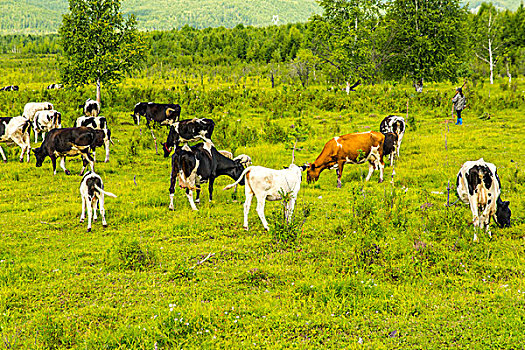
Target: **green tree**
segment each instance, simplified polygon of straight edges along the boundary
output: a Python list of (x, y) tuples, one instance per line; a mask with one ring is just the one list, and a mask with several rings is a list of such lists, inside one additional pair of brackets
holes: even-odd
[(61, 79), (63, 83), (78, 86), (96, 83), (97, 89), (97, 101), (101, 102), (101, 84), (113, 84), (121, 80), (125, 75), (132, 72), (143, 58), (145, 47), (143, 40), (136, 27), (136, 21), (134, 15), (124, 18), (120, 11), (121, 4), (120, 0), (69, 0), (69, 12), (63, 16), (63, 21), (59, 30), (60, 40), (64, 53), (64, 58), (61, 62)]
[(374, 74), (376, 70), (370, 58), (375, 44), (379, 42), (376, 37), (377, 33), (376, 28), (382, 24), (381, 10), (384, 2), (375, 0), (322, 0), (318, 3), (324, 10), (323, 15), (316, 15), (312, 17), (308, 27), (308, 44), (313, 53), (326, 65), (349, 85), (349, 81), (362, 79), (367, 80), (375, 78)]
[(465, 56), (468, 35), (465, 31), (465, 21), (467, 14), (466, 8), (460, 6), (459, 0), (393, 0), (389, 5), (387, 17), (395, 27), (395, 36), (393, 40), (393, 45), (397, 54), (388, 64), (389, 78), (394, 79), (409, 77), (415, 81), (428, 80), (433, 81), (456, 80)]

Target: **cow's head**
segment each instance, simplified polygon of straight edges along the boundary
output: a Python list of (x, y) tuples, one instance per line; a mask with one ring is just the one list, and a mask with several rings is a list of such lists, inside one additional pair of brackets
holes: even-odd
[(36, 167), (41, 167), (44, 160), (47, 155), (47, 154), (43, 148), (44, 147), (40, 147), (33, 149), (34, 155), (35, 153), (36, 163)]
[(173, 122), (178, 122), (180, 117), (180, 110), (178, 111), (172, 108), (167, 108), (165, 114), (166, 114), (166, 118), (172, 121)]
[(499, 226), (503, 228), (506, 227), (510, 227), (511, 210), (510, 210), (509, 206), (510, 202), (508, 201), (502, 201), (499, 197), (497, 201), (496, 218), (496, 222)]
[(61, 123), (61, 113), (57, 111), (55, 111), (54, 118), (54, 128), (62, 128)]
[(140, 115), (145, 116), (146, 112), (147, 104), (148, 103), (140, 102), (136, 104), (134, 108), (134, 112), (132, 116), (136, 125), (139, 125), (140, 121)]
[(169, 147), (167, 143), (162, 143), (164, 153), (164, 157), (166, 158), (169, 157), (170, 154), (172, 150), (172, 147)]
[(317, 166), (313, 163), (308, 165), (307, 172), (307, 181), (308, 183), (315, 182), (318, 180), (321, 170), (321, 167), (315, 167)]

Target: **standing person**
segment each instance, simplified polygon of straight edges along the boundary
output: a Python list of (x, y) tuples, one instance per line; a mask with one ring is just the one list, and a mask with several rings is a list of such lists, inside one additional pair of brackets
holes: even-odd
[(452, 100), (457, 117), (457, 121), (456, 121), (455, 125), (462, 125), (462, 120), (461, 113), (464, 108), (465, 108), (466, 104), (466, 98), (463, 93), (461, 87), (456, 88), (456, 93)]

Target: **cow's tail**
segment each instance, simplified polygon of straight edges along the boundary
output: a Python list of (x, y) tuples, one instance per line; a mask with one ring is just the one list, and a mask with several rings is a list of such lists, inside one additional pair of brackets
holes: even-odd
[(247, 167), (235, 182), (223, 188), (223, 190), (227, 190), (232, 188), (241, 182), (244, 177), (251, 169), (251, 167)]
[(105, 195), (111, 196), (112, 197), (116, 198), (118, 197), (114, 194), (110, 192), (107, 192), (100, 188), (99, 186), (95, 185), (95, 189), (99, 192)]

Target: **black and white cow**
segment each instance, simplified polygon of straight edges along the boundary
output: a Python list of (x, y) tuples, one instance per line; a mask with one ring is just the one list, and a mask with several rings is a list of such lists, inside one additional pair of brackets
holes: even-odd
[(71, 174), (65, 167), (65, 160), (66, 156), (72, 156), (81, 155), (83, 160), (83, 167), (80, 176), (84, 171), (88, 163), (94, 172), (94, 160), (91, 154), (96, 148), (104, 145), (105, 140), (109, 137), (107, 130), (95, 130), (91, 128), (82, 127), (72, 128), (54, 129), (49, 132), (40, 147), (33, 150), (36, 157), (36, 166), (41, 167), (43, 162), (48, 155), (52, 162), (54, 175), (56, 172), (56, 159), (60, 157), (60, 166), (68, 176)]
[(211, 143), (211, 138), (215, 124), (212, 119), (203, 118), (199, 119), (189, 119), (176, 122), (170, 128), (166, 143), (163, 143), (164, 157), (168, 157), (174, 147), (178, 146), (181, 141), (185, 143), (189, 142), (193, 142), (201, 139), (206, 142)]
[(0, 91), (19, 91), (19, 87), (15, 85), (10, 85), (8, 86), (7, 86), (0, 88)]
[(87, 207), (88, 219), (88, 223), (87, 232), (91, 232), (92, 222), (97, 220), (97, 203), (99, 208), (102, 219), (103, 228), (107, 227), (107, 224), (105, 216), (104, 197), (106, 195), (116, 198), (117, 196), (110, 192), (105, 192), (103, 182), (100, 176), (94, 172), (88, 171), (84, 176), (79, 187), (82, 201), (82, 211), (80, 219), (80, 222), (83, 223), (85, 218), (85, 211)]
[(107, 121), (105, 117), (101, 116), (94, 117), (92, 116), (82, 116), (77, 119), (74, 126), (79, 127), (83, 126), (92, 128), (98, 130), (107, 130), (108, 136), (109, 136), (105, 141), (105, 160), (106, 164), (109, 160), (109, 158), (110, 148), (109, 150), (110, 143), (114, 143), (111, 139), (111, 133), (109, 130)]
[(97, 117), (100, 113), (100, 104), (98, 101), (88, 98), (84, 104), (79, 105), (79, 108), (82, 108), (84, 112), (85, 116), (92, 117)]
[(45, 88), (48, 89), (61, 89), (63, 86), (60, 84), (54, 83), (49, 85)]
[(33, 128), (35, 136), (35, 143), (38, 142), (38, 133), (42, 133), (42, 141), (45, 137), (45, 133), (53, 129), (57, 128), (61, 128), (61, 113), (55, 110), (45, 110), (41, 111), (36, 111), (33, 123)]
[(404, 118), (400, 116), (390, 115), (382, 120), (380, 124), (380, 132), (384, 134), (390, 133), (394, 133), (398, 135), (398, 139), (395, 145), (395, 152), (390, 153), (390, 164), (393, 165), (394, 160), (394, 156), (399, 157), (401, 144), (406, 128), (406, 124)]
[[(473, 216), (473, 224), (475, 229), (478, 227), (482, 229), (484, 228), (491, 237), (491, 233), (489, 227), (490, 217), (493, 217), (498, 226), (503, 227), (510, 227), (510, 222), (511, 212), (508, 201), (503, 201), (500, 199), (501, 189), (501, 185), (495, 164), (485, 162), (482, 158), (476, 161), (468, 161), (463, 164), (457, 176), (456, 187), (457, 185), (457, 195), (462, 202), (469, 205)], [(479, 240), (475, 231), (473, 241)]]
[(146, 125), (148, 129), (150, 129), (155, 145), (157, 155), (158, 153), (156, 138), (150, 125), (150, 122), (157, 123), (161, 125), (172, 125), (180, 119), (181, 108), (179, 104), (162, 104), (150, 102), (140, 102), (135, 105), (133, 117), (135, 124), (140, 126), (140, 116), (146, 118)]
[[(21, 147), (21, 151), (19, 159), (21, 163), (25, 152), (27, 155), (27, 163), (30, 159), (30, 139), (29, 132), (31, 124), (30, 121), (23, 117), (19, 116), (17, 117), (4, 117), (0, 118), (0, 142), (6, 142), (11, 140)], [(3, 159), (4, 163), (6, 163), (7, 159), (1, 146), (0, 147), (0, 153)]]
[(398, 135), (396, 133), (388, 132), (389, 133), (384, 133), (385, 138), (383, 146), (383, 156), (385, 156), (389, 155), (390, 157), (390, 162), (391, 166), (393, 165), (394, 157), (396, 151), (398, 139)]
[(54, 106), (49, 102), (30, 102), (25, 104), (24, 108), (23, 117), (24, 117), (32, 122), (33, 122), (36, 112), (44, 110), (53, 110)]
[[(170, 196), (170, 202), (169, 209), (174, 209), (173, 200), (176, 182), (179, 178), (179, 186), (186, 190), (186, 195), (193, 210), (198, 210), (193, 199), (193, 190), (196, 190), (196, 198), (195, 202), (199, 203), (200, 187), (201, 183), (209, 182), (209, 200), (212, 201), (213, 197), (213, 187), (215, 179), (219, 176), (224, 175), (228, 176), (236, 181), (242, 173), (244, 169), (243, 165), (238, 161), (234, 161), (220, 154), (212, 144), (205, 142), (190, 147), (186, 145), (183, 148), (177, 147), (172, 156), (172, 164), (171, 181), (169, 190)], [(244, 185), (243, 179), (239, 184)]]

